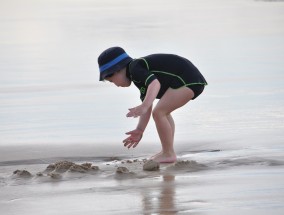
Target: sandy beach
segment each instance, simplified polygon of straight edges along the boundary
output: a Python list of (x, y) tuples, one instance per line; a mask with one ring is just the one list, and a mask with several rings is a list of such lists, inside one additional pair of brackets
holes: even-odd
[[(284, 81), (284, 27), (284, 1), (224, 0), (137, 1), (123, 0), (116, 1), (60, 0), (55, 1), (43, 0), (11, 1), (0, 1), (0, 205), (0, 215), (36, 215), (151, 214), (276, 215), (284, 215)], [(199, 68), (209, 84), (201, 96), (173, 114), (176, 126), (175, 145), (178, 161), (173, 164), (162, 164), (153, 171), (144, 170), (147, 159), (160, 150), (160, 144), (153, 120), (148, 126), (137, 148), (129, 150), (123, 147), (122, 140), (126, 138), (125, 132), (132, 130), (137, 125), (137, 119), (127, 119), (128, 108), (140, 105), (139, 94), (133, 85), (128, 89), (116, 88), (107, 83), (99, 83), (97, 57), (104, 49), (117, 45), (124, 47), (131, 56), (139, 57), (154, 53), (172, 53), (187, 57)]]
[[(136, 157), (119, 154), (115, 157), (111, 156), (101, 157), (91, 157), (90, 149), (96, 150), (96, 146), (86, 145), (78, 158), (63, 151), (76, 151), (79, 146), (73, 145), (66, 150), (66, 146), (50, 146), (48, 154), (39, 146), (26, 146), (26, 150), (45, 153), (45, 157), (30, 156), (31, 159), (22, 159), (23, 153), (19, 152), (16, 147), (10, 147), (10, 155), (19, 159), (0, 161), (1, 210), (8, 214), (101, 214), (234, 214), (281, 214), (283, 210), (283, 201), (284, 161), (282, 152), (273, 149), (267, 150), (267, 154), (263, 154), (263, 150), (248, 149), (230, 150), (203, 150), (184, 153), (179, 152), (178, 162), (174, 164), (161, 164), (159, 170), (151, 171), (143, 170), (145, 156)], [(98, 167), (93, 170), (71, 169), (48, 170), (48, 165), (63, 161), (80, 165), (86, 163)], [(25, 170), (30, 174), (17, 172), (17, 170), (21, 171)], [(106, 148), (102, 154), (108, 155)], [(1, 153), (1, 158), (6, 156)], [(121, 170), (121, 166), (127, 168)], [(58, 157), (48, 157), (53, 155)]]

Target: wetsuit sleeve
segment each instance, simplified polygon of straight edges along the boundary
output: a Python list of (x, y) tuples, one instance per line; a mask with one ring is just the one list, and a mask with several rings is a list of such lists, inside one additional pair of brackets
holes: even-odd
[(147, 63), (142, 59), (138, 59), (133, 62), (132, 61), (130, 68), (130, 73), (132, 77), (132, 81), (138, 83), (142, 86), (144, 85), (147, 88), (152, 81), (156, 79), (156, 76), (152, 73), (149, 70)]

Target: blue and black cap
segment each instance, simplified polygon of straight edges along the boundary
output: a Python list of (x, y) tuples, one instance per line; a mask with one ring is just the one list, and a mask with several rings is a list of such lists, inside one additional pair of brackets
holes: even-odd
[(98, 61), (100, 73), (100, 81), (103, 81), (106, 77), (111, 75), (116, 72), (124, 68), (128, 63), (132, 61), (132, 58), (128, 56), (128, 54), (120, 47), (112, 47), (110, 48), (109, 48), (103, 52), (102, 52), (98, 58)]

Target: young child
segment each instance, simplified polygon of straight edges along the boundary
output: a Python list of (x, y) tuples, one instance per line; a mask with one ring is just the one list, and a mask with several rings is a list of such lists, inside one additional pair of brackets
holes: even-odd
[[(135, 148), (142, 138), (145, 129), (152, 113), (162, 146), (161, 152), (150, 158), (161, 163), (171, 163), (176, 161), (176, 154), (173, 147), (174, 141), (175, 125), (171, 113), (175, 110), (181, 107), (191, 100), (193, 100), (203, 92), (204, 86), (208, 84), (205, 79), (196, 67), (188, 60), (179, 56), (171, 54), (155, 54), (136, 59), (132, 59), (121, 47), (112, 47), (102, 52), (98, 58), (98, 62), (100, 71), (100, 81), (106, 80), (114, 84), (118, 87), (129, 87), (133, 82), (140, 91), (140, 98), (142, 101), (141, 105), (129, 109), (126, 117), (139, 117), (139, 121), (137, 127), (133, 130), (126, 133), (129, 137), (123, 140), (124, 146), (130, 148)], [(153, 100), (160, 99), (155, 107), (152, 109)]]

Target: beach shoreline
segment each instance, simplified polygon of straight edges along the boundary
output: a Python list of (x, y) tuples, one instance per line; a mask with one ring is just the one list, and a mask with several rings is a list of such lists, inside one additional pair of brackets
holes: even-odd
[[(250, 153), (246, 150), (233, 150), (229, 152), (225, 150), (207, 150), (179, 155), (177, 164), (161, 164), (160, 169), (156, 171), (143, 171), (144, 156), (130, 157), (120, 154), (116, 156), (101, 156), (85, 157), (84, 154), (88, 154), (89, 148), (81, 145), (81, 150), (86, 152), (76, 156), (52, 157), (52, 150), (43, 158), (0, 161), (0, 184), (1, 188), (0, 205), (7, 215), (18, 213), (24, 214), (76, 214), (80, 213), (91, 214), (165, 214), (225, 214), (229, 212), (233, 214), (263, 214), (268, 213), (281, 215), (284, 207), (282, 201), (284, 196), (283, 191), (284, 167), (284, 160), (274, 152), (274, 159), (269, 159), (267, 155), (273, 155), (271, 150), (262, 156), (252, 149)], [(94, 166), (98, 166), (98, 170), (91, 172), (78, 172), (70, 171), (62, 172), (57, 175), (49, 175), (43, 171), (51, 164), (62, 161), (71, 162), (81, 165), (87, 163)], [(20, 171), (25, 170), (32, 174), (27, 177), (16, 174)], [(126, 167), (129, 171), (122, 173), (117, 172), (119, 167)], [(267, 182), (273, 180), (273, 184)]]

